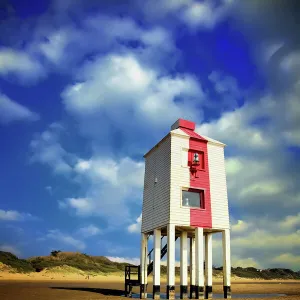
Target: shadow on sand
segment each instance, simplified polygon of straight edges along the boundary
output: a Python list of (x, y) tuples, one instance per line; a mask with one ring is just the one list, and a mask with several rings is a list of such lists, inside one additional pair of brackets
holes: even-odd
[(71, 290), (78, 291), (83, 291), (97, 293), (104, 295), (111, 296), (120, 296), (124, 295), (124, 290), (109, 289), (97, 288), (93, 288), (75, 287), (51, 287), (51, 289)]

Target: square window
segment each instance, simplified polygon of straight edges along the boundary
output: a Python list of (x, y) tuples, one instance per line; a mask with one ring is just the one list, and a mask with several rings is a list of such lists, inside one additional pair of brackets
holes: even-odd
[(202, 190), (189, 189), (187, 190), (183, 190), (182, 193), (182, 206), (187, 207), (191, 207), (200, 208), (204, 209), (204, 191)]

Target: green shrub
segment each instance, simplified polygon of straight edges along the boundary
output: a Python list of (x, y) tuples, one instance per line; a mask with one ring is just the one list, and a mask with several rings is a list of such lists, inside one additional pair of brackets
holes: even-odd
[(13, 254), (9, 252), (0, 251), (0, 261), (4, 264), (10, 266), (15, 269), (19, 272), (25, 273), (34, 271), (34, 270), (31, 264), (27, 261), (23, 259), (19, 259), (18, 257)]

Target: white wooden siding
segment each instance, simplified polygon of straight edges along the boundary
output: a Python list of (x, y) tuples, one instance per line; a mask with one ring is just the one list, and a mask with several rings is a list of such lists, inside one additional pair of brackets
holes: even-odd
[[(171, 156), (171, 137), (169, 136), (164, 140), (145, 157), (145, 170), (144, 187), (142, 219), (142, 232), (152, 231), (153, 229), (168, 225), (170, 206), (170, 178)], [(155, 178), (158, 181), (155, 183)]]
[(188, 150), (190, 149), (182, 149), (181, 158), (181, 166), (186, 167), (188, 167)]
[(185, 160), (181, 157), (189, 152), (185, 151), (183, 153), (183, 149), (189, 149), (189, 136), (180, 130), (182, 134), (180, 135), (176, 134), (179, 130), (177, 129), (175, 134), (171, 134), (171, 163), (172, 167), (171, 172), (171, 180), (170, 203), (170, 223), (178, 225), (189, 226), (190, 224), (190, 208), (181, 207), (181, 187), (189, 187), (190, 183), (190, 175), (189, 168), (182, 166), (183, 161), (187, 161), (187, 156)]
[(212, 219), (212, 228), (219, 229), (225, 229), (229, 228), (229, 223), (228, 200), (227, 193), (226, 176), (224, 154), (224, 149), (223, 145), (218, 145), (214, 143), (208, 142), (208, 160), (209, 166), (210, 188), (211, 199)]

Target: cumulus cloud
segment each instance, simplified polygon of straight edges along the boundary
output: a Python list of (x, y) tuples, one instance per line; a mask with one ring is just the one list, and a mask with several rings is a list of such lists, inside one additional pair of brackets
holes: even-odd
[(16, 75), (23, 80), (27, 80), (36, 78), (42, 76), (44, 73), (44, 69), (40, 63), (25, 52), (12, 49), (8, 48), (0, 48), (0, 75), (5, 76), (12, 74)]
[[(138, 52), (146, 61), (152, 60), (153, 64), (168, 54), (176, 49), (171, 34), (164, 28), (157, 26), (141, 26), (131, 18), (127, 17), (119, 17), (109, 16), (102, 13), (90, 15), (81, 12), (80, 18), (75, 22), (68, 18), (67, 22), (63, 22), (59, 27), (55, 26), (60, 18), (56, 15), (52, 16), (45, 14), (45, 21), (38, 22), (40, 26), (33, 28), (33, 34), (26, 34), (26, 44), (23, 30), (14, 33), (19, 43), (24, 42), (22, 49), (8, 48), (0, 48), (0, 76), (17, 76), (21, 83), (26, 83), (33, 80), (42, 78), (53, 72), (69, 72), (71, 68), (76, 68), (85, 60), (87, 56), (111, 51), (121, 53), (131, 43), (137, 43), (138, 47), (130, 50)], [(68, 5), (64, 13), (76, 6), (85, 5), (77, 2), (76, 4)]]
[(128, 232), (133, 233), (139, 233), (141, 230), (142, 214), (140, 214), (140, 216), (136, 219), (135, 223), (132, 224), (127, 227), (128, 231)]
[[(88, 63), (80, 73), (82, 81), (71, 86), (66, 89), (63, 94), (64, 102), (68, 111), (77, 115), (90, 115), (100, 110), (105, 110), (112, 118), (115, 113), (114, 121), (117, 122), (121, 108), (133, 110), (134, 116), (142, 115), (140, 117), (153, 122), (154, 114), (161, 116), (167, 107), (170, 115), (170, 119), (175, 117), (179, 114), (180, 110), (192, 115), (192, 108), (188, 108), (181, 104), (177, 104), (173, 102), (175, 97), (181, 95), (186, 96), (203, 97), (201, 90), (194, 78), (189, 75), (183, 75), (175, 77), (160, 77), (158, 71), (143, 66), (136, 57), (129, 54), (124, 56), (114, 55), (110, 55), (97, 59), (92, 63)], [(81, 101), (83, 93), (85, 96), (85, 101)], [(161, 119), (157, 118), (158, 122)]]
[(89, 159), (83, 159), (74, 154), (70, 153), (61, 145), (60, 136), (64, 130), (62, 126), (57, 123), (52, 123), (49, 128), (34, 138), (30, 145), (32, 153), (31, 161), (41, 163), (49, 166), (57, 174), (66, 175), (73, 183), (78, 185), (82, 189), (81, 195), (72, 196), (58, 201), (59, 207), (64, 210), (71, 212), (75, 212), (76, 215), (83, 217), (94, 215), (102, 216), (110, 225), (115, 225), (126, 222), (130, 222), (130, 205), (136, 205), (141, 197), (143, 183), (144, 167), (144, 163), (127, 157), (116, 159), (98, 154), (96, 154)]
[(65, 55), (65, 49), (68, 43), (72, 38), (74, 36), (74, 32), (70, 30), (64, 28), (56, 31), (50, 32), (46, 39), (35, 44), (31, 45), (31, 49), (39, 52), (43, 55), (51, 62), (55, 64), (58, 64)]
[(249, 226), (246, 222), (242, 220), (237, 220), (239, 221), (235, 224), (231, 226), (231, 230), (235, 233), (241, 233), (246, 231), (249, 227)]
[(69, 208), (74, 209), (77, 215), (84, 216), (92, 214), (96, 211), (94, 211), (95, 208), (92, 199), (86, 198), (68, 198), (63, 201), (59, 201), (59, 207), (63, 209), (67, 209)]
[(291, 215), (287, 216), (279, 223), (279, 227), (283, 229), (288, 229), (292, 230), (296, 228), (300, 228), (300, 213), (296, 214), (298, 215)]
[(135, 265), (139, 265), (140, 263), (140, 259), (138, 258), (123, 257), (119, 257), (107, 256), (108, 259), (114, 262), (123, 263), (127, 263)]
[[(138, 40), (146, 46), (152, 46), (160, 48), (171, 49), (174, 47), (172, 37), (171, 39), (170, 33), (163, 28), (154, 26), (146, 29), (139, 26), (133, 19), (129, 18), (116, 18), (110, 17), (103, 15), (99, 15), (85, 20), (86, 29), (89, 31), (93, 30), (99, 34), (99, 33), (105, 36), (106, 41), (111, 44), (115, 43), (118, 39), (130, 41), (131, 40)], [(110, 28), (109, 31), (103, 29), (105, 28)]]
[[(101, 216), (110, 223), (132, 222), (131, 205), (140, 206), (142, 193), (144, 164), (138, 160), (131, 158), (139, 156), (149, 148), (140, 142), (145, 133), (150, 144), (160, 138), (161, 133), (157, 129), (172, 124), (178, 117), (201, 118), (201, 112), (198, 107), (204, 96), (201, 86), (192, 74), (172, 74), (167, 71), (164, 64), (160, 63), (160, 59), (176, 52), (175, 44), (171, 33), (159, 26), (141, 26), (131, 18), (110, 17), (103, 15), (95, 15), (91, 17), (82, 17), (80, 27), (70, 23), (58, 29), (43, 28), (38, 32), (27, 50), (33, 55), (41, 55), (49, 62), (61, 66), (69, 66), (79, 61), (79, 69), (75, 69), (74, 82), (66, 87), (61, 95), (67, 113), (71, 115), (79, 125), (79, 133), (88, 139), (92, 149), (91, 158), (85, 158), (69, 153), (60, 136), (62, 131), (51, 126), (41, 134), (37, 134), (30, 144), (32, 162), (39, 162), (52, 168), (56, 174), (67, 174), (80, 188), (80, 192), (59, 201), (59, 207), (82, 217), (93, 215)], [(135, 43), (138, 47), (131, 47), (129, 43)], [(88, 54), (94, 54), (89, 59), (85, 59)], [(154, 127), (149, 132), (149, 126)], [(105, 28), (111, 28), (108, 32)]]
[(267, 231), (262, 229), (261, 230), (257, 230), (249, 233), (247, 236), (235, 238), (232, 242), (232, 247), (242, 247), (250, 249), (253, 248), (268, 250), (274, 250), (272, 249), (281, 250), (287, 250), (300, 247), (300, 229), (296, 232), (289, 234), (280, 234), (271, 233)]
[(197, 127), (196, 131), (203, 134), (203, 135), (211, 137), (224, 142), (231, 146), (235, 146), (238, 150), (249, 151), (268, 151), (275, 145), (277, 140), (273, 139), (257, 126), (253, 126), (252, 123), (261, 116), (261, 110), (259, 105), (251, 104), (245, 104), (245, 105), (233, 111), (228, 111), (223, 113), (220, 118), (209, 122), (210, 123), (204, 123)]
[[(121, 186), (125, 187), (127, 185), (134, 187), (143, 187), (143, 182), (144, 162), (137, 162), (128, 157), (123, 158), (119, 161), (114, 160), (110, 158), (100, 157), (96, 157), (89, 160), (90, 161), (85, 161), (79, 160), (78, 164), (75, 165), (75, 169), (78, 169), (77, 165), (81, 165), (79, 173), (84, 176), (86, 176), (93, 180), (100, 179), (108, 183), (113, 186), (119, 187)], [(82, 165), (88, 165), (89, 167), (82, 168)]]
[(78, 234), (83, 236), (85, 239), (85, 237), (89, 237), (93, 236), (98, 235), (101, 233), (101, 230), (96, 226), (92, 224), (88, 225), (89, 226), (79, 228), (78, 233)]
[(71, 247), (75, 249), (82, 250), (84, 250), (86, 247), (85, 243), (82, 241), (71, 236), (71, 235), (64, 233), (57, 229), (53, 230), (49, 230), (45, 237), (47, 238), (45, 239), (50, 239), (56, 242), (57, 244), (57, 248), (64, 246)]
[(221, 2), (218, 6), (214, 6), (211, 1), (200, 1), (202, 2), (195, 1), (191, 1), (185, 8), (182, 12), (181, 19), (188, 25), (192, 28), (212, 29), (227, 16), (234, 1), (226, 0)]
[(232, 266), (235, 267), (250, 267), (259, 268), (261, 267), (259, 263), (252, 257), (242, 258), (234, 256), (232, 256)]
[[(245, 92), (239, 88), (237, 79), (233, 77), (229, 76), (217, 71), (214, 71), (209, 74), (208, 78), (212, 85), (215, 93), (218, 95), (217, 99), (220, 97), (222, 98), (222, 103), (218, 99), (212, 108), (219, 109), (221, 105), (224, 110), (231, 110), (239, 107), (239, 104), (244, 97)], [(207, 106), (212, 106), (212, 103)]]
[(59, 140), (61, 131), (64, 129), (59, 123), (52, 123), (45, 131), (40, 134), (36, 134), (30, 144), (31, 156), (31, 162), (38, 162), (49, 166), (53, 169), (55, 173), (65, 174), (69, 174), (71, 172), (72, 168), (70, 164), (71, 156), (61, 145)]
[(33, 112), (25, 106), (22, 105), (14, 101), (5, 95), (0, 92), (0, 123), (4, 124), (8, 124), (13, 122), (22, 121), (35, 121), (39, 119), (39, 115), (37, 113)]
[[(98, 58), (91, 63), (87, 63), (80, 72), (80, 77), (78, 81), (64, 90), (62, 97), (67, 111), (79, 121), (81, 132), (84, 136), (92, 139), (94, 147), (98, 147), (100, 151), (116, 155), (120, 152), (140, 155), (148, 149), (140, 141), (140, 137), (147, 132), (148, 142), (160, 138), (158, 128), (162, 129), (167, 124), (172, 124), (179, 116), (194, 119), (201, 117), (201, 113), (196, 107), (197, 103), (193, 100), (197, 99), (198, 103), (202, 101), (204, 95), (200, 86), (193, 76), (186, 74), (169, 76), (161, 74), (159, 70), (146, 66), (131, 52), (121, 56), (113, 54)], [(148, 131), (151, 125), (152, 130)]]
[(168, 17), (177, 20), (177, 21), (186, 25), (193, 30), (211, 30), (229, 14), (234, 3), (234, 0), (222, 0), (217, 4), (207, 0), (202, 1), (192, 0), (168, 0), (150, 1), (143, 1), (143, 7), (141, 4), (140, 6), (146, 18), (152, 21), (160, 21)]
[(272, 262), (279, 266), (283, 268), (289, 268), (299, 271), (296, 268), (300, 266), (300, 256), (298, 255), (294, 255), (290, 253), (283, 253), (277, 256), (272, 259)]
[[(173, 41), (168, 31), (163, 28), (155, 26), (145, 28), (138, 25), (132, 18), (107, 16), (103, 14), (94, 14), (96, 15), (82, 16), (79, 21), (80, 26), (70, 21), (66, 25), (62, 26), (58, 29), (49, 25), (37, 31), (34, 38), (26, 49), (30, 53), (34, 56), (41, 56), (46, 61), (46, 65), (51, 64), (60, 70), (68, 70), (70, 66), (76, 66), (88, 55), (110, 51), (115, 51), (119, 52), (123, 49), (126, 49), (126, 44), (132, 42), (138, 42), (138, 47), (144, 54), (152, 56), (147, 50), (151, 50), (158, 57), (170, 52), (174, 49)], [(110, 30), (105, 29), (110, 28)]]
[(71, 198), (60, 201), (60, 208), (74, 210), (76, 214), (80, 216), (99, 215), (103, 217), (108, 221), (110, 225), (115, 224), (119, 224), (130, 220), (129, 206), (135, 203), (141, 196), (143, 183), (144, 165), (142, 162), (138, 162), (126, 157), (119, 160), (114, 160), (110, 158), (102, 157), (92, 157), (89, 161), (79, 160), (74, 169), (80, 181), (86, 182), (85, 188), (86, 190), (86, 198)]
[[(233, 197), (232, 201), (238, 200), (239, 201), (248, 201), (252, 198), (252, 205), (258, 202), (261, 202), (263, 197), (277, 196), (278, 194), (282, 194), (286, 192), (289, 186), (289, 180), (275, 173), (272, 167), (272, 160), (269, 161), (264, 158), (257, 158), (254, 160), (250, 158), (234, 157), (226, 159), (226, 168), (228, 176), (228, 189)], [(241, 185), (237, 188), (238, 180)], [(279, 203), (280, 199), (273, 199)], [(258, 181), (257, 174), (259, 174), (260, 177)]]
[(0, 221), (19, 221), (34, 220), (37, 218), (35, 217), (29, 213), (17, 212), (19, 211), (11, 210), (6, 211), (1, 209), (0, 210)]
[[(232, 266), (237, 267), (248, 267), (252, 266), (256, 268), (286, 267), (298, 271), (300, 266), (296, 258), (293, 265), (291, 260), (298, 255), (299, 242), (299, 235), (300, 231), (295, 224), (298, 216), (296, 215), (273, 220), (271, 216), (266, 216), (262, 218), (247, 216), (247, 220), (239, 220), (235, 221), (232, 217), (231, 234), (231, 254)], [(222, 234), (213, 234), (213, 263), (216, 265), (222, 265)], [(280, 262), (278, 258), (281, 254), (285, 254)], [(285, 265), (284, 259), (285, 257), (287, 262), (290, 257), (290, 262)]]

